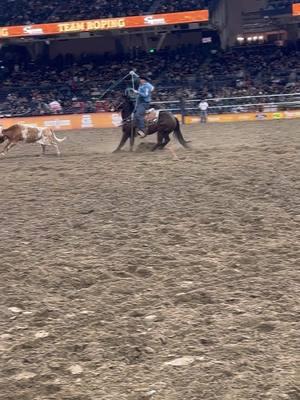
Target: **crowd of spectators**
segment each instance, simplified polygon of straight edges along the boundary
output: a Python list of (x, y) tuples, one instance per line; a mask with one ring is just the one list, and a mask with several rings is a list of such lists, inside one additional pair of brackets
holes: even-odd
[(260, 13), (262, 17), (267, 18), (278, 17), (284, 15), (291, 15), (292, 10), (291, 9), (293, 3), (298, 2), (298, 0), (266, 0), (266, 5), (262, 8), (260, 9)]
[(52, 22), (104, 18), (125, 16), (140, 15), (150, 12), (157, 13), (184, 11), (207, 8), (211, 0), (174, 0), (167, 2), (163, 2), (155, 0), (132, 0), (128, 1), (116, 0), (71, 0), (67, 1), (53, 0), (48, 0), (46, 3), (41, 0), (8, 0), (0, 2), (0, 26), (13, 25), (19, 25)]
[(292, 3), (295, 3), (299, 1), (297, 0), (267, 0), (267, 3), (265, 8), (263, 9), (270, 11), (284, 11), (289, 8)]
[[(300, 52), (294, 49), (265, 46), (232, 50), (226, 52), (214, 50), (206, 57), (200, 47), (185, 46), (175, 50), (166, 49), (156, 54), (141, 53), (134, 59), (126, 57), (92, 56), (85, 55), (79, 60), (74, 60), (71, 56), (59, 57), (46, 64), (43, 60), (21, 64), (10, 64), (0, 83), (0, 115), (40, 115), (55, 112), (72, 113), (106, 111), (110, 109), (110, 99), (112, 95), (101, 98), (108, 86), (121, 78), (131, 70), (149, 77), (156, 87), (154, 101), (165, 101), (169, 99), (194, 99), (205, 98), (210, 99), (228, 97), (265, 95), (300, 92), (299, 65)], [(61, 110), (51, 110), (49, 104), (55, 100), (61, 104)], [(117, 90), (125, 90), (121, 85)], [(120, 92), (115, 92), (113, 96), (118, 96)], [(130, 86), (130, 79), (126, 82)]]

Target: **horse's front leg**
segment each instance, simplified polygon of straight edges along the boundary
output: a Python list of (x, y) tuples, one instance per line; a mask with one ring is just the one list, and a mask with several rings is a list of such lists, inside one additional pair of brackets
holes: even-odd
[(127, 131), (123, 130), (123, 134), (119, 145), (118, 145), (117, 149), (112, 152), (114, 153), (119, 152), (123, 147), (128, 139), (129, 138), (128, 133)]
[(133, 127), (131, 127), (130, 134), (130, 152), (132, 152), (134, 147), (135, 137), (136, 133), (136, 129)]

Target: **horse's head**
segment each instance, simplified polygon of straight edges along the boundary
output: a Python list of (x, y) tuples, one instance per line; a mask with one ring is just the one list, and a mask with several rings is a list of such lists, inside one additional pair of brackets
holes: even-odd
[(119, 100), (114, 101), (114, 107), (116, 111), (121, 111), (123, 107), (126, 102), (126, 97), (125, 95), (121, 95), (123, 96), (119, 96), (121, 97), (117, 99)]
[(126, 92), (120, 97), (119, 101), (115, 107), (115, 110), (121, 112), (121, 113), (123, 120), (128, 118), (133, 112), (135, 107), (135, 104), (131, 97)]

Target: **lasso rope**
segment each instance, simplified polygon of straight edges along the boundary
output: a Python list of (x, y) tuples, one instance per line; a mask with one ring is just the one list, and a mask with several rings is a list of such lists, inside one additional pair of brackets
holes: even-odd
[(126, 79), (130, 76), (131, 76), (132, 89), (133, 91), (135, 90), (135, 86), (134, 79), (137, 78), (138, 78), (138, 76), (134, 71), (130, 71), (129, 73), (115, 83), (111, 84), (104, 92), (100, 97), (99, 100), (101, 100), (107, 93), (111, 92), (114, 88), (118, 86)]

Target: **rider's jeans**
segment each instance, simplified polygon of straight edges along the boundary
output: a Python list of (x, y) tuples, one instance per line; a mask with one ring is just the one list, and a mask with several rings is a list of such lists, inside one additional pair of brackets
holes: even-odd
[(139, 102), (137, 105), (135, 113), (135, 118), (137, 126), (138, 129), (144, 131), (145, 129), (145, 121), (144, 119), (146, 111), (150, 108), (150, 104), (146, 102)]

